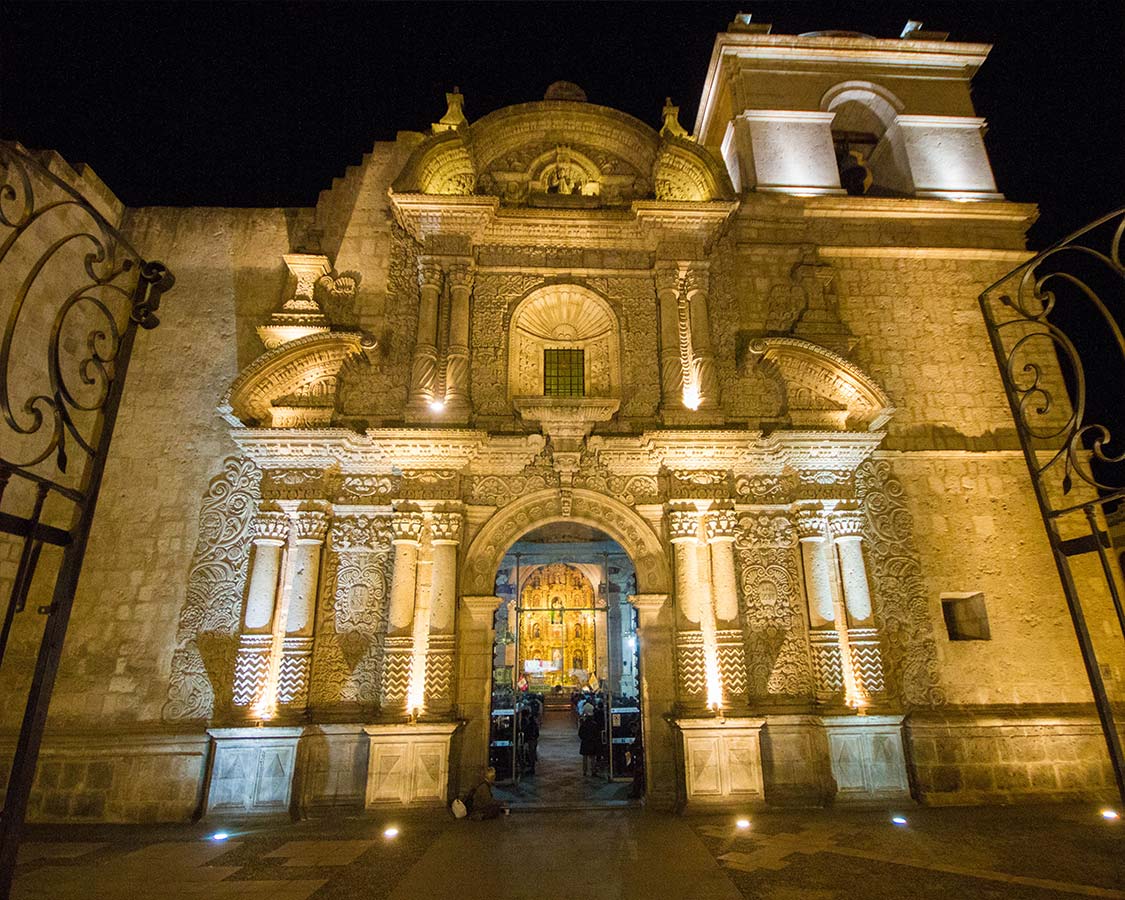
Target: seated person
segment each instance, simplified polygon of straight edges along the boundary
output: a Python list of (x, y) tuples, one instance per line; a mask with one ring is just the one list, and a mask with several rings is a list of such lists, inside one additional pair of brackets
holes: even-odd
[(488, 766), (482, 778), (469, 793), (465, 801), (470, 818), (477, 821), (496, 818), (503, 814), (506, 810), (506, 805), (499, 801), (494, 799), (492, 793), (492, 786), (496, 778), (496, 769)]

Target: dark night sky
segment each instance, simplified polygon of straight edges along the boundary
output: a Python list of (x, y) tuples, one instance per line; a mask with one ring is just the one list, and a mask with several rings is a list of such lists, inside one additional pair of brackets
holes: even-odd
[(592, 102), (616, 107), (656, 126), (665, 95), (681, 105), (681, 121), (691, 129), (715, 35), (742, 9), (784, 34), (837, 28), (896, 38), (907, 18), (921, 19), (928, 29), (950, 31), (952, 40), (991, 42), (996, 47), (974, 83), (978, 112), (989, 120), (988, 144), (1000, 189), (1012, 200), (1040, 202), (1044, 215), (1033, 236), (1040, 246), (1122, 202), (1122, 6), (1118, 3), (799, 3), (417, 4), (114, 4), (4, 3), (0, 9), (0, 135), (34, 147), (55, 147), (71, 162), (87, 161), (127, 205), (305, 206), (378, 140), (391, 140), (399, 129), (424, 130), (444, 112), (443, 91), (460, 84), (471, 120), (507, 104), (539, 99), (548, 83), (561, 78), (582, 84)]

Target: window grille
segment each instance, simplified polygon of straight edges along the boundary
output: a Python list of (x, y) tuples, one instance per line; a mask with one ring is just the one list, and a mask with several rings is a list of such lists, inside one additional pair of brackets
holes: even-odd
[(585, 396), (584, 379), (584, 351), (580, 349), (544, 349), (544, 395), (550, 397), (581, 397)]

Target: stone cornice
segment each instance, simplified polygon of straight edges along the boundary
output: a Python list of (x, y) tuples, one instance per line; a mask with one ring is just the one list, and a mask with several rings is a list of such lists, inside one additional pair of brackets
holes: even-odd
[(383, 474), (398, 470), (421, 469), (462, 470), (472, 464), (494, 474), (515, 474), (532, 461), (546, 443), (541, 435), (490, 436), (486, 431), (462, 429), (370, 429), (363, 434), (340, 428), (319, 429), (233, 429), (231, 434), (241, 451), (264, 468), (302, 468), (339, 466), (342, 473)]
[(421, 243), (431, 235), (453, 233), (467, 235), (475, 245), (501, 245), (547, 244), (560, 247), (611, 248), (651, 250), (668, 237), (697, 241), (708, 247), (718, 237), (727, 221), (738, 208), (738, 201), (719, 200), (702, 202), (659, 200), (634, 201), (629, 210), (598, 210), (502, 208), (496, 197), (416, 194), (391, 192), (390, 199), (396, 220)]
[[(361, 434), (345, 429), (240, 429), (232, 429), (232, 436), (243, 453), (265, 469), (336, 467), (344, 474), (385, 474), (407, 470), (435, 470), (513, 476), (530, 464), (546, 443), (542, 435), (491, 435), (481, 430), (437, 429), (373, 429)], [(662, 470), (678, 472), (729, 471), (738, 474), (797, 472), (851, 472), (874, 452), (886, 434), (880, 431), (776, 431), (768, 435), (748, 430), (681, 431), (659, 430), (632, 436), (593, 435), (586, 446), (613, 475), (658, 475)]]
[(593, 436), (588, 443), (589, 448), (597, 453), (599, 461), (614, 474), (656, 474), (662, 469), (687, 471), (730, 470), (737, 474), (781, 472), (786, 470), (809, 471), (852, 471), (877, 448), (886, 433), (877, 431), (824, 431), (776, 431), (767, 436), (756, 431), (715, 430), (711, 431), (652, 431), (636, 437)]

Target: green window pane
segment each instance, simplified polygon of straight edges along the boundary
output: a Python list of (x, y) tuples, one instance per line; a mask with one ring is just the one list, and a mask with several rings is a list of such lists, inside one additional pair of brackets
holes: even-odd
[(584, 351), (579, 349), (545, 349), (544, 354), (544, 395), (559, 397), (581, 397), (585, 395), (584, 384)]

